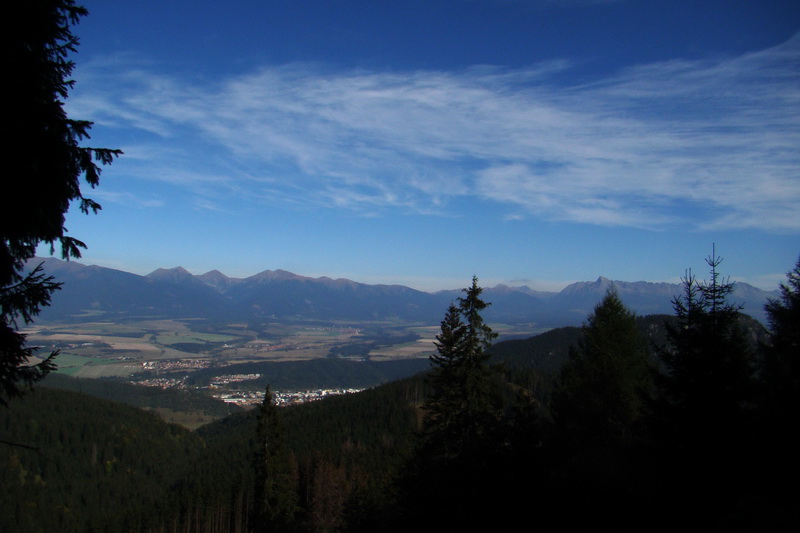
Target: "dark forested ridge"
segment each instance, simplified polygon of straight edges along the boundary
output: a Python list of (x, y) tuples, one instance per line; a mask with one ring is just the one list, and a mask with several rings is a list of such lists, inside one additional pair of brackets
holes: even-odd
[[(428, 293), (397, 285), (370, 285), (343, 279), (310, 278), (283, 271), (266, 271), (244, 279), (229, 278), (216, 271), (196, 276), (181, 268), (160, 269), (146, 276), (140, 276), (121, 271), (49, 258), (45, 260), (45, 270), (65, 285), (54, 295), (51, 307), (43, 309), (41, 320), (73, 320), (119, 319), (135, 317), (196, 318), (228, 321), (278, 319), (335, 320), (383, 320), (388, 319), (437, 324), (442, 310), (458, 295), (458, 290)], [(615, 281), (600, 277), (596, 281), (575, 283), (556, 293), (538, 292), (526, 287), (499, 286), (486, 289), (484, 294), (493, 304), (485, 313), (489, 322), (535, 323), (542, 327), (579, 326), (609, 287), (614, 286), (624, 304), (640, 315), (671, 313), (670, 299), (681, 292), (679, 284)], [(778, 291), (763, 291), (742, 282), (735, 286), (735, 299), (745, 305), (745, 311), (766, 325), (763, 307), (769, 297), (778, 297)]]
[(198, 436), (178, 426), (166, 424), (154, 415), (132, 407), (70, 391), (52, 389), (42, 386), (0, 411), (0, 473), (4, 494), (0, 525), (1, 531), (102, 531), (108, 528), (118, 531), (132, 531), (163, 522), (158, 510), (168, 501), (170, 488), (200, 456), (204, 444)]
[(300, 361), (270, 362), (259, 362), (236, 364), (220, 368), (201, 369), (189, 375), (187, 384), (193, 386), (207, 385), (211, 378), (222, 373), (261, 374), (260, 378), (247, 382), (247, 388), (257, 387), (263, 390), (268, 384), (275, 390), (303, 390), (331, 388), (366, 388), (409, 376), (428, 368), (427, 359), (404, 359), (393, 361), (355, 361), (333, 358), (324, 358)]
[[(581, 327), (566, 326), (552, 329), (544, 333), (525, 339), (516, 339), (498, 342), (489, 349), (493, 362), (502, 363), (510, 367), (529, 367), (548, 374), (556, 374), (568, 359), (570, 347), (576, 345), (581, 335)], [(672, 315), (647, 315), (635, 317), (635, 322), (640, 335), (645, 339), (646, 345), (654, 358), (656, 349), (667, 343), (667, 325), (676, 322)], [(768, 332), (761, 323), (746, 315), (741, 315), (740, 319), (748, 340), (755, 347), (768, 339)]]
[(143, 387), (119, 380), (95, 379), (86, 379), (74, 378), (53, 372), (42, 382), (46, 387), (80, 392), (93, 397), (109, 400), (141, 408), (156, 409), (160, 408), (189, 413), (197, 412), (216, 418), (220, 418), (241, 410), (240, 407), (218, 400), (204, 393), (189, 389), (164, 389), (156, 387)]
[[(165, 423), (152, 414), (125, 405), (74, 392), (41, 386), (0, 413), (0, 478), (5, 491), (0, 514), (0, 531), (159, 531), (163, 527), (194, 531), (231, 531), (244, 526), (253, 503), (253, 462), (256, 410), (232, 415), (194, 432)], [(415, 400), (421, 397), (423, 384), (414, 379), (401, 381), (355, 395), (281, 409), (291, 458), (293, 486), (298, 498), (295, 522), (301, 530), (318, 531), (344, 522), (356, 497), (371, 507), (382, 503), (389, 483), (410, 448), (417, 422)]]

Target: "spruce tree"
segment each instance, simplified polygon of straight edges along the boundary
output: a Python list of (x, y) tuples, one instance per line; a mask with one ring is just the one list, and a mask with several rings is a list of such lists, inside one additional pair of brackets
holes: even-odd
[(661, 391), (674, 416), (675, 428), (685, 433), (685, 443), (697, 442), (710, 443), (731, 432), (737, 433), (754, 399), (755, 388), (754, 373), (755, 354), (746, 339), (740, 323), (741, 306), (728, 301), (734, 285), (727, 278), (722, 279), (717, 269), (723, 260), (714, 253), (705, 259), (710, 269), (710, 280), (700, 283), (689, 271), (683, 281), (684, 297), (672, 300), (678, 322), (667, 325), (668, 346), (661, 348), (660, 355), (667, 371), (661, 382)]
[(794, 485), (800, 473), (800, 460), (797, 451), (800, 446), (800, 424), (797, 419), (800, 406), (800, 258), (795, 268), (787, 274), (787, 282), (780, 285), (781, 298), (770, 300), (765, 307), (770, 324), (770, 340), (762, 347), (763, 355), (760, 367), (760, 380), (761, 390), (757, 431), (759, 442), (758, 456), (763, 458), (759, 465), (759, 471), (764, 474), (760, 482), (764, 510), (774, 522), (796, 527), (796, 493), (785, 488)]
[(571, 349), (569, 361), (563, 367), (553, 401), (553, 413), (558, 430), (580, 441), (581, 446), (606, 446), (631, 442), (637, 425), (645, 414), (647, 398), (652, 394), (652, 372), (647, 348), (637, 328), (634, 314), (625, 307), (614, 290), (610, 288), (583, 326), (578, 346)]
[(14, 3), (13, 22), (4, 56), (6, 100), (11, 102), (4, 115), (4, 124), (9, 133), (2, 145), (5, 176), (0, 202), (0, 302), (2, 309), (0, 320), (0, 400), (21, 394), (25, 386), (37, 381), (54, 368), (53, 353), (40, 365), (27, 365), (34, 350), (25, 347), (25, 336), (18, 332), (20, 325), (29, 323), (43, 306), (49, 305), (51, 294), (61, 286), (36, 268), (28, 274), (27, 262), (34, 258), (39, 243), (49, 244), (52, 253), (58, 245), (63, 259), (78, 258), (84, 243), (66, 233), (65, 215), (74, 201), (83, 213), (98, 212), (100, 205), (84, 195), (81, 189), (81, 177), (92, 188), (98, 185), (102, 165), (109, 164), (122, 151), (80, 146), (89, 136), (91, 122), (69, 118), (62, 105), (74, 83), (70, 76), (75, 64), (67, 58), (76, 51), (78, 40), (71, 29), (88, 11), (71, 0), (32, 0)]
[(480, 313), (489, 305), (482, 300), (477, 278), (473, 276), (472, 285), (464, 290), (465, 295), (449, 306), (441, 325), (441, 331), (436, 340), (437, 351), (430, 358), (432, 368), (428, 380), (430, 391), (423, 407), (426, 413), (418, 447), (401, 481), (403, 506), (407, 521), (405, 529), (416, 530), (460, 529), (481, 526), (490, 515), (497, 521), (495, 510), (505, 492), (498, 490), (487, 494), (487, 487), (498, 487), (503, 483), (500, 457), (503, 435), (499, 430), (501, 411), (494, 370), (488, 363), (488, 349), (496, 335), (483, 319)]
[(770, 342), (764, 349), (764, 357), (762, 365), (762, 379), (766, 386), (766, 394), (771, 410), (777, 409), (785, 413), (797, 413), (800, 406), (800, 259), (798, 259), (795, 268), (787, 274), (787, 282), (780, 285), (781, 296), (777, 299), (772, 299), (765, 305), (770, 327)]
[(296, 504), (290, 466), (284, 440), (283, 423), (269, 387), (267, 386), (264, 399), (259, 409), (254, 458), (256, 487), (253, 526), (254, 531), (262, 532), (287, 530), (294, 516)]
[(728, 301), (734, 285), (726, 278), (721, 278), (718, 268), (722, 261), (714, 251), (706, 260), (710, 270), (710, 280), (699, 283), (690, 271), (683, 279), (683, 297), (672, 300), (677, 320), (667, 326), (668, 344), (658, 351), (665, 371), (658, 376), (659, 396), (653, 426), (657, 437), (663, 469), (661, 474), (664, 504), (675, 509), (673, 517), (678, 523), (691, 518), (697, 527), (725, 528), (726, 521), (735, 521), (745, 502), (756, 489), (752, 481), (756, 466), (754, 459), (754, 402), (757, 390), (754, 375), (755, 354), (741, 327), (741, 306)]
[(477, 278), (473, 277), (471, 288), (462, 289), (466, 296), (458, 298), (458, 305), (451, 304), (441, 324), (441, 331), (436, 340), (437, 352), (430, 357), (432, 368), (430, 376), (431, 393), (425, 404), (428, 415), (425, 422), (427, 436), (437, 447), (443, 458), (453, 458), (464, 455), (472, 456), (491, 433), (492, 425), (498, 415), (492, 392), (492, 371), (487, 363), (489, 355), (486, 351), (497, 334), (484, 322), (480, 313), (489, 305), (480, 298), (483, 289), (477, 285)]
[(569, 359), (561, 369), (550, 405), (553, 423), (551, 434), (546, 439), (543, 474), (548, 488), (541, 497), (547, 501), (545, 514), (562, 529), (582, 529), (623, 517), (629, 518), (645, 509), (638, 498), (653, 482), (646, 474), (648, 467), (641, 453), (648, 401), (652, 397), (653, 379), (649, 352), (637, 327), (635, 315), (625, 307), (612, 286), (595, 307), (583, 327), (577, 345), (570, 349)]

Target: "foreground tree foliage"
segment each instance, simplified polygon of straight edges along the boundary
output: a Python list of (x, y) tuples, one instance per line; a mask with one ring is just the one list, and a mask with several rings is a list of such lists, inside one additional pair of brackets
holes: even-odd
[(800, 408), (800, 258), (795, 268), (787, 274), (787, 281), (780, 286), (781, 298), (772, 300), (765, 307), (768, 315), (771, 337), (770, 343), (764, 347), (764, 357), (762, 367), (762, 376), (765, 386), (766, 400), (771, 411), (781, 418), (792, 413), (797, 413)]
[[(677, 439), (676, 445), (691, 453), (711, 453), (713, 448), (739, 434), (742, 422), (746, 419), (755, 399), (755, 353), (746, 339), (740, 323), (741, 306), (732, 303), (727, 300), (733, 289), (733, 284), (720, 278), (718, 267), (723, 260), (712, 253), (706, 260), (710, 268), (709, 282), (698, 282), (689, 272), (683, 280), (684, 296), (673, 301), (678, 323), (667, 326), (669, 345), (661, 350), (660, 355), (667, 371), (660, 383), (667, 416), (671, 419), (670, 433)], [(697, 447), (695, 443), (711, 447), (705, 451)]]
[(55, 367), (54, 359), (58, 351), (53, 352), (43, 361), (35, 365), (28, 365), (29, 360), (36, 352), (35, 348), (26, 346), (26, 336), (18, 331), (22, 323), (26, 325), (31, 323), (34, 316), (40, 312), (41, 307), (49, 304), (52, 292), (60, 288), (60, 284), (55, 282), (52, 277), (43, 275), (40, 265), (26, 275), (15, 273), (5, 279), (9, 281), (0, 285), (0, 361), (0, 404), (7, 406), (9, 399), (20, 395), (25, 388), (42, 379)]
[(570, 359), (562, 369), (552, 408), (554, 418), (561, 431), (585, 445), (588, 440), (602, 447), (631, 442), (646, 411), (646, 403), (652, 395), (653, 386), (649, 352), (637, 328), (635, 315), (624, 306), (615, 291), (610, 290), (589, 317), (577, 346), (570, 351)]
[(668, 498), (679, 498), (678, 508), (683, 512), (704, 518), (704, 527), (719, 528), (747, 506), (746, 502), (752, 493), (756, 464), (752, 459), (754, 452), (754, 419), (757, 385), (755, 372), (756, 356), (752, 342), (748, 342), (742, 325), (741, 306), (728, 301), (734, 285), (721, 277), (718, 268), (722, 260), (713, 252), (706, 260), (710, 270), (710, 280), (701, 283), (689, 272), (683, 280), (683, 297), (673, 300), (677, 321), (667, 329), (669, 343), (658, 352), (666, 370), (659, 378), (660, 397), (653, 426), (662, 457)]
[(546, 528), (584, 529), (600, 523), (614, 523), (616, 529), (627, 529), (626, 523), (633, 523), (648, 512), (649, 506), (639, 501), (640, 495), (652, 490), (653, 480), (648, 478), (649, 467), (642, 451), (649, 403), (653, 393), (653, 375), (652, 356), (639, 330), (635, 315), (626, 308), (612, 287), (594, 309), (581, 330), (577, 343), (571, 347), (568, 359), (559, 372), (550, 404), (551, 420), (546, 442), (539, 452), (543, 455), (540, 482), (544, 487), (540, 494), (542, 522)]
[(756, 454), (763, 459), (759, 467), (762, 475), (758, 481), (763, 490), (761, 503), (773, 516), (797, 523), (798, 518), (796, 510), (787, 516), (786, 509), (797, 509), (797, 491), (785, 491), (782, 487), (792, 486), (800, 475), (800, 458), (797, 453), (800, 443), (800, 420), (798, 414), (800, 407), (800, 258), (793, 269), (787, 275), (787, 282), (780, 285), (781, 298), (772, 300), (765, 306), (770, 326), (770, 340), (763, 347), (763, 356), (760, 368), (761, 390), (756, 427), (759, 445)]
[(292, 520), (296, 510), (294, 486), (291, 474), (291, 469), (284, 441), (283, 423), (269, 387), (266, 388), (264, 400), (259, 409), (254, 459), (255, 481), (255, 503), (252, 530), (258, 532), (285, 531)]
[(52, 293), (61, 286), (37, 268), (26, 274), (26, 263), (33, 258), (40, 243), (48, 243), (53, 252), (57, 244), (64, 259), (77, 258), (84, 243), (66, 234), (65, 214), (74, 201), (83, 213), (98, 212), (100, 205), (82, 194), (81, 177), (93, 188), (99, 183), (100, 165), (109, 164), (122, 151), (79, 146), (89, 136), (90, 122), (70, 119), (62, 107), (74, 82), (70, 77), (75, 64), (66, 58), (77, 49), (78, 40), (70, 30), (87, 11), (70, 0), (38, 0), (18, 3), (14, 11), (14, 31), (9, 34), (6, 55), (6, 98), (12, 103), (5, 112), (5, 124), (11, 133), (4, 141), (2, 149), (6, 176), (0, 196), (0, 360), (0, 403), (20, 394), (24, 387), (44, 377), (54, 366), (55, 352), (39, 365), (26, 366), (34, 350), (25, 347), (25, 336), (19, 333), (20, 322), (28, 324), (50, 300)]
[(468, 457), (472, 459), (477, 458), (486, 441), (492, 434), (499, 412), (496, 395), (492, 395), (492, 372), (487, 362), (489, 357), (487, 350), (496, 335), (479, 314), (489, 305), (480, 299), (482, 289), (477, 284), (477, 278), (473, 278), (471, 287), (464, 289), (465, 297), (458, 298), (458, 305), (451, 304), (441, 324), (441, 331), (435, 343), (437, 352), (430, 357), (432, 369), (430, 376), (431, 393), (426, 402), (425, 437), (431, 452), (437, 454), (445, 461)]
[(505, 393), (509, 388), (500, 369), (488, 364), (491, 341), (497, 336), (482, 318), (481, 312), (489, 305), (480, 298), (482, 290), (474, 277), (471, 286), (462, 291), (466, 294), (449, 307), (441, 324), (441, 331), (436, 340), (437, 352), (430, 357), (432, 367), (428, 379), (428, 393), (423, 406), (425, 415), (418, 445), (401, 484), (401, 510), (404, 520), (404, 530), (419, 528), (430, 530), (487, 526), (491, 523), (497, 528), (517, 514), (512, 510), (501, 515), (495, 513), (499, 506), (513, 504), (515, 497), (511, 489), (519, 472), (519, 465), (513, 466), (513, 435), (526, 435), (527, 425), (535, 423), (537, 417), (531, 414), (533, 406)]

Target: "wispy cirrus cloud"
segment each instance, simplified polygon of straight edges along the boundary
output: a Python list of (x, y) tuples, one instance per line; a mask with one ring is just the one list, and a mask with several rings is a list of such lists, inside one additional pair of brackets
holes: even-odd
[(138, 195), (128, 192), (110, 192), (100, 189), (91, 192), (91, 197), (96, 200), (99, 200), (101, 204), (108, 202), (147, 208), (160, 207), (164, 207), (164, 202), (158, 199)]
[(131, 69), (129, 61), (82, 67), (76, 92), (70, 102), (76, 116), (91, 118), (126, 139), (136, 139), (138, 160), (129, 169), (147, 168), (149, 176), (207, 194), (224, 189), (226, 198), (326, 206), (374, 215), (393, 209), (451, 214), (453, 198), (470, 198), (507, 207), (509, 217), (528, 216), (590, 224), (658, 228), (679, 222), (700, 228), (747, 227), (779, 231), (800, 230), (800, 155), (800, 35), (779, 46), (742, 56), (702, 61), (673, 61), (635, 67), (587, 85), (563, 85), (570, 64), (558, 61), (521, 70), (484, 67), (455, 72), (427, 71), (406, 72), (342, 71), (315, 65), (268, 66), (246, 75), (203, 83), (160, 75), (140, 64)]

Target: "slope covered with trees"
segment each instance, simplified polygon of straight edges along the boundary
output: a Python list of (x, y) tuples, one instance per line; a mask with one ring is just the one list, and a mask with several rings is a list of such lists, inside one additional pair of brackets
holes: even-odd
[(238, 406), (226, 403), (201, 392), (189, 389), (164, 389), (156, 387), (142, 387), (123, 381), (111, 380), (74, 378), (63, 374), (51, 373), (41, 384), (51, 388), (69, 390), (79, 392), (98, 398), (110, 400), (145, 409), (167, 409), (173, 411), (187, 413), (201, 413), (216, 418), (221, 418), (242, 409)]
[(0, 410), (0, 477), (4, 492), (0, 524), (1, 531), (134, 531), (161, 523), (169, 510), (170, 488), (184, 473), (190, 464), (200, 458), (203, 443), (198, 436), (178, 426), (167, 425), (154, 415), (135, 408), (69, 391), (50, 389), (43, 386), (23, 398), (13, 400), (8, 408)]
[[(598, 303), (582, 328), (555, 331), (527, 341), (491, 344), (492, 332), (480, 316), (485, 304), (476, 282), (446, 310), (430, 372), (363, 391), (308, 404), (279, 408), (266, 401), (260, 409), (234, 414), (192, 432), (166, 424), (148, 413), (74, 392), (44, 388), (0, 411), (0, 478), (9, 495), (2, 503), (2, 528), (17, 531), (164, 531), (421, 531), (463, 526), (503, 529), (523, 521), (542, 531), (608, 526), (621, 530), (673, 530), (691, 523), (708, 530), (790, 530), (796, 523), (795, 496), (773, 478), (789, 482), (798, 472), (793, 445), (796, 425), (791, 407), (796, 396), (795, 355), (798, 265), (770, 308), (772, 335), (758, 335), (757, 324), (747, 320), (727, 298), (726, 281), (715, 275), (719, 264), (712, 254), (709, 282), (686, 278), (684, 296), (675, 300), (675, 317), (636, 317), (610, 292)], [(697, 415), (718, 418), (704, 424)]]

